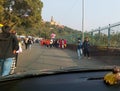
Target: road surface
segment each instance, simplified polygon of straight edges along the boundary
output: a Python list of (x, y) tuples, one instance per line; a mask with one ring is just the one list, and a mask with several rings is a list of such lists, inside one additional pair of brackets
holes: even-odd
[(32, 44), (32, 49), (30, 50), (25, 50), (23, 47), (23, 53), (19, 54), (18, 62), (17, 64), (17, 68), (15, 69), (15, 73), (20, 72), (32, 71), (37, 70), (46, 70), (63, 69), (69, 67), (74, 67), (87, 68), (91, 68), (106, 67), (110, 67), (112, 65), (120, 65), (119, 58), (120, 60), (120, 57), (113, 57), (103, 56), (91, 57), (91, 59), (88, 59), (83, 57), (83, 58), (79, 60), (77, 57), (77, 53), (74, 51), (66, 49), (52, 48), (47, 48), (43, 46), (41, 46), (38, 44), (34, 44), (33, 46)]

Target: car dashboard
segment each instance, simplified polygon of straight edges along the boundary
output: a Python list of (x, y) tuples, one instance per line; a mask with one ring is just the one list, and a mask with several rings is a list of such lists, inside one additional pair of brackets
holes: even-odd
[(24, 77), (23, 77), (19, 79), (10, 80), (2, 81), (0, 83), (0, 90), (3, 91), (120, 91), (120, 85), (118, 85), (110, 86), (105, 84), (103, 79), (105, 75), (106, 74), (111, 71), (82, 71), (84, 72), (79, 71), (76, 71), (72, 72), (65, 72), (52, 74), (46, 75), (48, 74), (34, 76)]

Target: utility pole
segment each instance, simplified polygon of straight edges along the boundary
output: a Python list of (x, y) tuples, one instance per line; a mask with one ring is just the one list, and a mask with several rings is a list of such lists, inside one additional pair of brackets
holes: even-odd
[(82, 0), (82, 41), (84, 41), (84, 0)]

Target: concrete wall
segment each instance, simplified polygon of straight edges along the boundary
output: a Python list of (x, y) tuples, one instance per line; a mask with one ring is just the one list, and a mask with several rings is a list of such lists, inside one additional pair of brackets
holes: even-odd
[[(100, 47), (96, 46), (91, 46), (90, 49), (90, 55), (95, 56), (120, 56), (120, 48), (114, 48), (102, 47), (98, 46)], [(75, 51), (77, 50), (77, 46), (74, 44), (68, 44), (67, 47), (69, 49)]]

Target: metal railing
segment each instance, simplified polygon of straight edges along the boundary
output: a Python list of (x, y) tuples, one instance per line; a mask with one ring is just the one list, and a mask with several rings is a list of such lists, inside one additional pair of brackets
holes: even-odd
[[(120, 22), (116, 23), (107, 25), (109, 26), (100, 27), (96, 29), (89, 32), (85, 32), (84, 35), (85, 37), (89, 37), (90, 43), (95, 46), (103, 46), (110, 47), (114, 48), (112, 47), (119, 48), (120, 48)], [(81, 38), (82, 40), (82, 34), (71, 34), (73, 35), (64, 36), (60, 36), (60, 38), (66, 39), (68, 44), (76, 44), (77, 38)]]
[(109, 25), (104, 27), (100, 27), (97, 29), (93, 30), (89, 32), (91, 39), (92, 44), (98, 46), (103, 46), (114, 47), (118, 47), (119, 49), (120, 45), (120, 22), (113, 24), (109, 24)]

